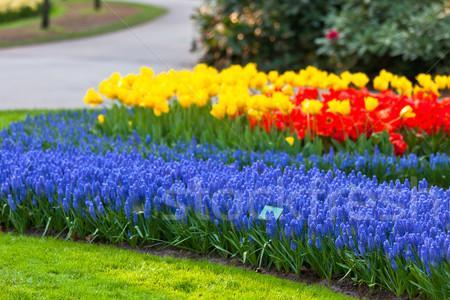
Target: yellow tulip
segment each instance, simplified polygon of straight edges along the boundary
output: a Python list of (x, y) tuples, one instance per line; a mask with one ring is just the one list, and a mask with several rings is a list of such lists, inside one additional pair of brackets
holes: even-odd
[(158, 117), (162, 115), (162, 112), (158, 109), (154, 108), (153, 111), (154, 115)]
[(285, 94), (280, 92), (276, 92), (273, 96), (272, 101), (268, 101), (269, 105), (273, 106), (268, 108), (271, 110), (278, 109), (285, 115), (288, 114), (293, 110), (294, 106), (294, 105), (290, 100), (289, 96), (285, 95)]
[(103, 100), (100, 94), (96, 92), (93, 88), (90, 88), (86, 93), (83, 100), (85, 104), (92, 106), (97, 106), (103, 103)]
[[(249, 64), (245, 66), (233, 65), (220, 71), (204, 64), (200, 64), (189, 70), (170, 70), (166, 72), (156, 73), (149, 67), (143, 66), (137, 74), (130, 74), (123, 76), (119, 73), (114, 73), (100, 83), (97, 92), (93, 89), (89, 89), (84, 97), (85, 103), (95, 106), (103, 103), (103, 98), (116, 99), (124, 105), (130, 107), (143, 107), (152, 111), (158, 116), (169, 112), (171, 105), (175, 104), (187, 109), (194, 105), (201, 107), (212, 105), (210, 114), (218, 119), (243, 113), (256, 120), (261, 120), (264, 115), (276, 112), (283, 114), (289, 114), (295, 107), (293, 99), (297, 90), (306, 87), (341, 90), (353, 86), (364, 89), (370, 79), (363, 73), (351, 73), (347, 71), (337, 75), (310, 66), (297, 72), (287, 71), (281, 74), (276, 71), (264, 72), (258, 70), (255, 64)], [(400, 94), (409, 96), (413, 93), (424, 92), (432, 92), (438, 94), (439, 91), (450, 87), (450, 76), (419, 74), (416, 78), (418, 83), (414, 85), (405, 76), (397, 76), (382, 69), (378, 76), (373, 79), (373, 88), (380, 91), (391, 89)], [(347, 100), (332, 100), (327, 103), (327, 111), (344, 116), (351, 113), (351, 102)], [(322, 112), (324, 103), (317, 99), (305, 99), (300, 105), (300, 109), (304, 114), (315, 115)], [(368, 96), (364, 98), (365, 110), (369, 112), (376, 110), (380, 106), (378, 98)], [(415, 113), (411, 106), (405, 106), (400, 113), (400, 118), (406, 119), (414, 117)]]
[(152, 78), (154, 77), (154, 73), (153, 69), (152, 69), (148, 67), (144, 66), (140, 68), (140, 76), (142, 76)]
[(187, 94), (180, 94), (182, 95), (178, 95), (177, 100), (178, 98), (178, 102), (183, 108), (187, 108), (191, 106), (193, 99), (193, 97), (191, 95)]
[(103, 114), (99, 114), (97, 118), (98, 122), (98, 123), (103, 124), (104, 124), (105, 120), (105, 116)]
[(393, 74), (383, 69), (382, 69), (379, 74), (379, 78), (380, 77), (384, 80), (388, 81), (389, 82), (394, 76)]
[(194, 102), (198, 107), (202, 107), (206, 105), (209, 101), (209, 93), (204, 90), (199, 89), (195, 94)]
[(217, 119), (223, 119), (225, 115), (225, 111), (224, 107), (218, 104), (214, 104), (210, 112), (211, 115)]
[(411, 95), (413, 91), (413, 86), (411, 82), (405, 76), (397, 77), (399, 76), (394, 76), (391, 81), (391, 83), (392, 87), (396, 89), (399, 94), (404, 95)]
[(376, 76), (373, 81), (373, 85), (374, 89), (378, 90), (379, 91), (384, 91), (388, 89), (389, 87), (389, 81), (384, 78), (380, 76)]
[(272, 85), (265, 85), (263, 88), (263, 93), (269, 95), (267, 94), (271, 94), (275, 91), (275, 87)]
[(293, 145), (295, 141), (294, 137), (290, 136), (288, 137), (286, 137), (285, 140), (290, 146), (294, 146)]
[(117, 88), (115, 84), (109, 80), (103, 80), (99, 85), (98, 89), (101, 94), (110, 99), (112, 99), (116, 98), (117, 94)]
[(369, 96), (364, 99), (365, 105), (365, 109), (370, 112), (374, 110), (378, 107), (379, 103), (378, 99), (370, 96)]
[(351, 107), (350, 102), (347, 98), (346, 100), (338, 101), (340, 100), (332, 100), (328, 102), (328, 109), (327, 111), (335, 114), (346, 115), (350, 114), (351, 110)]
[(436, 75), (434, 81), (440, 90), (446, 89), (447, 87), (447, 76), (441, 75)]
[(413, 118), (417, 115), (414, 112), (413, 108), (409, 105), (404, 106), (400, 112), (400, 118), (405, 119), (409, 118)]
[(279, 77), (279, 73), (276, 71), (270, 71), (268, 74), (268, 78), (270, 81), (270, 82), (274, 83), (278, 78)]
[(253, 77), (250, 83), (250, 86), (254, 88), (261, 89), (267, 82), (267, 76), (265, 73), (261, 72), (259, 72), (259, 74), (258, 72), (254, 78)]
[(367, 75), (363, 73), (359, 72), (357, 73), (356, 73), (351, 76), (351, 80), (354, 85), (359, 88), (362, 88), (366, 86), (369, 81), (369, 79)]
[(340, 76), (342, 79), (343, 80), (349, 82), (353, 81), (352, 80), (353, 75), (348, 71), (344, 71), (344, 72), (340, 74)]
[(306, 114), (315, 115), (320, 113), (323, 106), (323, 104), (322, 102), (318, 100), (306, 99), (301, 104), (301, 108), (302, 112)]
[(281, 90), (285, 95), (292, 96), (294, 95), (294, 91), (293, 87), (289, 84), (288, 84), (284, 86), (283, 87)]
[(228, 116), (232, 117), (236, 115), (238, 110), (236, 106), (236, 105), (233, 104), (228, 106), (226, 112)]
[(263, 113), (257, 110), (253, 109), (249, 109), (247, 112), (248, 115), (253, 118), (257, 120), (261, 120), (261, 119), (263, 115)]

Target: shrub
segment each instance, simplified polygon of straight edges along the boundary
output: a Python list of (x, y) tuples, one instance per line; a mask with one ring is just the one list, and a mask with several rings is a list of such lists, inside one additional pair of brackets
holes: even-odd
[(327, 28), (336, 30), (339, 34), (339, 39), (329, 39), (320, 36), (316, 41), (319, 46), (317, 53), (327, 58), (329, 67), (337, 70), (356, 69), (372, 73), (382, 68), (390, 69), (404, 74), (413, 75), (418, 72), (427, 72), (431, 71), (446, 72), (450, 71), (450, 64), (442, 60), (450, 46), (450, 23), (448, 1), (439, 0), (423, 1), (418, 0), (396, 1), (383, 0), (373, 1), (362, 1), (352, 0), (346, 2), (341, 9), (330, 12), (327, 16), (325, 22)]
[(43, 1), (41, 0), (2, 0), (0, 3), (0, 23), (10, 22), (20, 18), (24, 18), (38, 14)]
[(310, 64), (334, 71), (348, 70), (372, 73), (382, 68), (407, 75), (432, 71), (444, 72), (450, 69), (450, 64), (442, 61), (450, 44), (450, 33), (448, 29), (450, 24), (448, 0), (440, 0), (423, 1), (417, 0), (402, 0), (393, 2), (388, 0), (374, 1), (361, 1), (357, 0), (345, 1), (301, 1), (289, 0), (285, 1), (205, 0), (205, 4), (199, 8), (194, 17), (199, 29), (204, 53), (203, 60), (218, 67), (223, 67), (233, 63), (257, 62), (263, 70), (272, 69), (296, 69)]
[(201, 42), (205, 51), (203, 59), (204, 61), (217, 67), (223, 67), (233, 63), (241, 63), (256, 62), (263, 70), (272, 69), (279, 69), (296, 68), (315, 63), (317, 59), (315, 52), (314, 40), (322, 34), (324, 26), (323, 20), (328, 11), (340, 1), (334, 0), (303, 1), (293, 0), (280, 1), (272, 0), (258, 0), (254, 1), (246, 0), (206, 0), (204, 5), (200, 7), (194, 17), (201, 33)]

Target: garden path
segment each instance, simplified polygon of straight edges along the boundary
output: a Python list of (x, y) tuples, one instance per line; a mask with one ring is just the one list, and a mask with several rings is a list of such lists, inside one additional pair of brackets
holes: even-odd
[[(87, 88), (96, 86), (99, 81), (115, 71), (123, 73), (135, 72), (143, 65), (148, 65), (159, 71), (175, 68), (189, 67), (195, 64), (198, 55), (190, 53), (191, 42), (195, 34), (194, 26), (190, 17), (194, 9), (201, 2), (197, 0), (132, 0), (132, 1), (159, 5), (168, 8), (168, 13), (152, 22), (125, 30), (100, 36), (90, 38), (23, 47), (12, 48), (0, 50), (0, 109), (39, 108), (75, 108), (83, 106), (82, 99)], [(103, 9), (108, 9), (106, 4)]]

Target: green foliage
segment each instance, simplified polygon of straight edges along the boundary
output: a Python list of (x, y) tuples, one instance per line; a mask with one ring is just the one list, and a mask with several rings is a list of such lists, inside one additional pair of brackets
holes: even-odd
[(105, 123), (99, 126), (100, 131), (109, 135), (118, 135), (127, 136), (135, 130), (142, 137), (150, 136), (154, 142), (171, 146), (179, 142), (189, 142), (195, 139), (198, 143), (215, 145), (220, 149), (236, 149), (252, 151), (281, 150), (290, 154), (319, 155), (329, 152), (330, 148), (351, 153), (362, 153), (366, 151), (373, 152), (376, 145), (384, 154), (392, 154), (393, 150), (387, 134), (383, 133), (378, 134), (368, 139), (363, 137), (355, 141), (348, 139), (343, 143), (327, 138), (306, 138), (302, 140), (298, 140), (291, 146), (284, 139), (292, 134), (287, 130), (280, 131), (273, 127), (268, 133), (261, 126), (250, 127), (248, 120), (245, 116), (239, 116), (235, 118), (219, 120), (210, 115), (210, 107), (199, 108), (194, 106), (186, 109), (175, 103), (171, 108), (171, 113), (155, 116), (153, 111), (140, 107), (135, 108), (131, 110), (121, 105), (116, 105), (105, 111)]
[(0, 111), (0, 130), (7, 127), (10, 123), (23, 120), (28, 116), (32, 116), (37, 115), (45, 111), (43, 110), (11, 110), (7, 111)]
[(328, 63), (331, 68), (342, 71), (348, 69), (365, 71), (373, 74), (383, 68), (412, 76), (420, 72), (434, 71), (444, 73), (450, 71), (450, 64), (446, 61), (440, 61), (445, 57), (450, 46), (450, 16), (449, 7), (450, 3), (446, 0), (432, 0), (428, 1), (414, 0), (408, 0), (392, 1), (388, 0), (366, 1), (351, 0), (345, 2), (341, 9), (330, 12), (325, 18), (326, 28), (335, 28), (339, 33), (339, 40), (327, 40), (324, 36), (316, 40), (319, 46), (317, 53), (328, 58)]
[[(412, 76), (418, 73), (430, 71), (449, 72), (450, 64), (444, 59), (450, 46), (450, 25), (449, 4), (447, 0), (404, 0), (394, 1), (386, 0), (368, 1), (354, 0), (346, 1), (338, 0), (328, 1), (288, 0), (284, 1), (268, 0), (251, 1), (247, 0), (205, 0), (203, 5), (194, 16), (200, 32), (205, 61), (220, 68), (235, 63), (256, 62), (263, 70), (274, 69), (297, 69), (308, 65), (312, 65), (338, 72), (346, 70), (366, 72), (372, 74), (384, 68), (394, 72)], [(327, 30), (336, 29), (339, 33), (339, 38), (331, 41), (325, 37)]]
[(200, 7), (194, 17), (201, 33), (201, 42), (205, 51), (204, 60), (208, 63), (220, 68), (233, 63), (245, 64), (249, 62), (256, 62), (262, 70), (277, 69), (293, 69), (312, 64), (316, 64), (318, 59), (315, 50), (314, 39), (323, 34), (323, 16), (340, 1), (336, 0), (287, 0), (283, 1), (269, 0), (205, 0), (204, 6)]
[[(210, 107), (199, 108), (194, 106), (186, 110), (174, 102), (170, 113), (159, 116), (155, 116), (151, 110), (140, 107), (135, 108), (131, 110), (121, 105), (114, 105), (105, 112), (105, 123), (100, 126), (101, 132), (111, 135), (120, 135), (125, 136), (131, 134), (135, 129), (142, 137), (151, 136), (153, 141), (171, 146), (179, 142), (189, 142), (194, 138), (198, 143), (215, 145), (222, 149), (236, 149), (252, 151), (281, 150), (290, 154), (319, 155), (329, 152), (331, 148), (336, 151), (341, 151), (349, 153), (374, 153), (375, 147), (383, 154), (393, 155), (393, 147), (389, 140), (389, 135), (385, 132), (377, 133), (368, 138), (362, 135), (355, 141), (348, 139), (342, 143), (327, 137), (313, 138), (307, 137), (302, 140), (296, 139), (294, 145), (290, 146), (284, 138), (294, 135), (287, 130), (278, 130), (274, 127), (268, 132), (259, 126), (251, 128), (245, 115), (229, 119), (218, 120), (210, 115)], [(434, 153), (441, 153), (450, 154), (450, 141), (446, 133), (441, 132), (433, 135), (404, 130), (403, 134), (408, 145), (408, 153), (414, 153), (420, 156), (428, 156)]]
[(33, 9), (29, 7), (25, 7), (20, 10), (16, 11), (11, 11), (4, 13), (0, 13), (0, 24), (9, 22), (14, 21), (20, 19), (27, 18), (39, 15), (41, 8), (42, 5), (40, 5), (35, 9)]
[(317, 285), (307, 285), (260, 274), (250, 271), (211, 263), (201, 260), (197, 261), (155, 256), (111, 247), (63, 241), (47, 238), (43, 239), (5, 234), (0, 234), (0, 279), (1, 299), (200, 299), (252, 299), (259, 298), (262, 294), (273, 299), (305, 299), (309, 300), (330, 299), (351, 299)]

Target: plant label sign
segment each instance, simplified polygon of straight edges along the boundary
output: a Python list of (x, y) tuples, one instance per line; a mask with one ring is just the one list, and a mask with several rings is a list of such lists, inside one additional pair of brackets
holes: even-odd
[(270, 206), (269, 205), (265, 205), (259, 216), (259, 218), (263, 220), (267, 220), (267, 215), (268, 213), (272, 213), (277, 221), (281, 215), (283, 211), (283, 208)]

